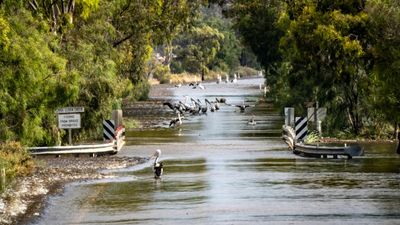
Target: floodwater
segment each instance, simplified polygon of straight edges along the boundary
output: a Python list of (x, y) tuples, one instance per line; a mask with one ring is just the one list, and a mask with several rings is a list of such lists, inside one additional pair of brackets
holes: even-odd
[[(162, 150), (161, 159), (165, 166), (163, 178), (155, 181), (151, 167), (151, 162), (131, 168), (109, 172), (114, 178), (96, 181), (68, 184), (64, 193), (49, 199), (48, 208), (31, 224), (158, 224), (162, 225), (175, 224), (300, 224), (400, 224), (400, 158), (395, 153), (395, 144), (369, 144), (365, 146), (365, 157), (349, 159), (325, 159), (303, 158), (292, 154), (279, 137), (283, 118), (269, 104), (258, 101), (260, 93), (258, 86), (262, 79), (241, 80), (236, 84), (207, 84), (205, 90), (182, 87), (174, 90), (175, 96), (174, 100), (183, 100), (186, 94), (202, 101), (205, 97), (211, 100), (217, 97), (226, 97), (228, 104), (238, 104), (243, 101), (255, 107), (247, 108), (245, 113), (241, 113), (234, 106), (224, 105), (220, 111), (201, 116), (186, 116), (180, 128), (168, 128), (168, 121), (160, 124), (160, 128), (142, 131), (128, 131), (128, 145), (117, 155), (124, 156), (150, 156), (157, 148)], [(257, 125), (248, 125), (248, 121), (253, 115)]]

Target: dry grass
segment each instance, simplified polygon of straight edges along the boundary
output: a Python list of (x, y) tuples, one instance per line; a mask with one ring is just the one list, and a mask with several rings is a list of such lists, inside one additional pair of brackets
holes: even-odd
[[(163, 83), (176, 84), (184, 84), (194, 82), (200, 82), (201, 80), (201, 75), (199, 74), (195, 74), (184, 72), (185, 73), (175, 74), (166, 74), (163, 80)], [(258, 74), (258, 71), (252, 68), (248, 67), (240, 67), (234, 72), (240, 74), (240, 76), (245, 77), (250, 76), (254, 76)], [(223, 79), (224, 79), (227, 73), (222, 71), (214, 71), (210, 70), (205, 76), (205, 80), (216, 80), (219, 74)], [(148, 81), (152, 85), (158, 84), (161, 82), (156, 79), (152, 79)], [(230, 75), (231, 79), (233, 76), (231, 73)]]
[(170, 78), (169, 80), (171, 84), (177, 84), (181, 83), (182, 84), (186, 83), (197, 82), (201, 81), (201, 76), (197, 74), (183, 73), (179, 74), (170, 74), (169, 77)]
[(152, 78), (153, 79), (148, 79), (149, 84), (151, 85), (155, 85), (160, 84), (160, 81), (156, 79)]

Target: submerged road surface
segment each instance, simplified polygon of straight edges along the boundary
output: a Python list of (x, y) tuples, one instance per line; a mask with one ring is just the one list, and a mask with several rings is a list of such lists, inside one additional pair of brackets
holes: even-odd
[[(131, 168), (109, 172), (115, 177), (104, 180), (70, 184), (64, 194), (50, 198), (46, 212), (31, 224), (145, 224), (154, 225), (183, 224), (304, 224), (400, 224), (400, 159), (395, 153), (394, 145), (371, 144), (365, 146), (366, 156), (356, 159), (311, 159), (298, 157), (291, 153), (280, 138), (280, 130), (283, 120), (278, 111), (266, 103), (259, 102), (259, 86), (263, 79), (239, 80), (237, 84), (205, 84), (205, 89), (193, 89), (187, 86), (174, 90), (173, 101), (183, 100), (185, 95), (200, 99), (204, 104), (204, 97), (213, 100), (217, 97), (226, 97), (228, 104), (240, 104), (243, 100), (247, 104), (256, 106), (248, 108), (243, 114), (234, 106), (222, 105), (220, 111), (199, 116), (186, 116), (180, 128), (168, 128), (169, 122), (161, 123), (157, 129), (127, 132), (128, 145), (117, 155), (126, 156), (150, 156), (157, 148), (162, 150), (161, 160), (165, 166), (164, 174), (161, 180), (154, 180), (151, 166), (151, 162)], [(249, 126), (248, 121), (253, 115), (256, 123)]]

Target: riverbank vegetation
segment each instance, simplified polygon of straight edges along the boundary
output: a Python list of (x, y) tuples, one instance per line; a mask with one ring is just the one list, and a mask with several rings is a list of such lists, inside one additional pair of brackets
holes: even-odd
[(328, 116), (324, 124), (325, 131), (334, 135), (353, 136), (361, 136), (369, 138), (393, 138), (397, 132), (400, 119), (400, 93), (398, 85), (400, 81), (400, 5), (398, 1), (368, 0), (331, 1), (293, 0), (287, 1), (265, 0), (238, 0), (234, 1), (219, 1), (225, 8), (226, 14), (233, 19), (234, 24), (246, 44), (251, 47), (266, 72), (266, 79), (271, 91), (269, 95), (283, 106), (295, 106), (297, 115), (306, 114), (306, 107), (318, 102), (319, 106), (328, 108)]
[(237, 33), (232, 29), (231, 20), (224, 17), (220, 8), (205, 0), (188, 1), (180, 0), (137, 1), (129, 0), (114, 1), (108, 0), (16, 0), (2, 0), (0, 4), (0, 75), (0, 141), (19, 141), (26, 146), (54, 145), (67, 142), (66, 132), (57, 128), (57, 117), (55, 111), (59, 108), (69, 106), (82, 106), (86, 109), (82, 116), (82, 129), (73, 130), (73, 138), (77, 140), (84, 138), (96, 139), (101, 136), (101, 121), (108, 118), (113, 105), (120, 103), (122, 98), (133, 101), (146, 99), (150, 88), (149, 79), (155, 78), (164, 83), (172, 82), (174, 77), (182, 77), (186, 74), (195, 74), (198, 79), (237, 72), (244, 66), (258, 67), (255, 56), (239, 42)]
[(0, 193), (4, 189), (9, 182), (11, 180), (18, 176), (25, 176), (30, 174), (35, 166), (35, 164), (29, 154), (26, 150), (19, 142), (15, 142), (11, 141), (6, 143), (0, 143), (0, 176), (1, 182)]

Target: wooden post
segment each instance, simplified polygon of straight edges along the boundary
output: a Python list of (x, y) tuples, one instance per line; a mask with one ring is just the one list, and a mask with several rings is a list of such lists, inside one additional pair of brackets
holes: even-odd
[(68, 129), (69, 135), (69, 145), (73, 146), (72, 145), (72, 129)]
[(0, 181), (1, 190), (4, 190), (6, 185), (6, 176), (5, 169), (3, 166), (0, 171), (1, 183)]
[(322, 123), (319, 119), (317, 122), (317, 130), (320, 136), (322, 136)]
[(400, 154), (400, 141), (399, 128), (399, 124), (397, 124), (396, 129), (396, 135), (398, 140), (397, 153)]
[(314, 112), (314, 121), (316, 130), (318, 130), (318, 119), (317, 114), (319, 105), (317, 100), (315, 105)]

